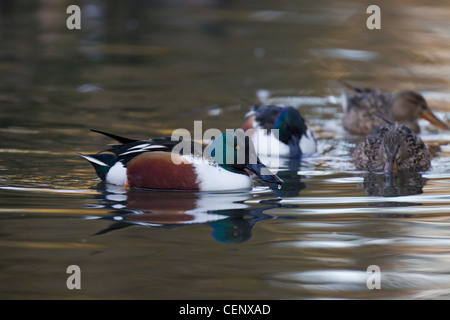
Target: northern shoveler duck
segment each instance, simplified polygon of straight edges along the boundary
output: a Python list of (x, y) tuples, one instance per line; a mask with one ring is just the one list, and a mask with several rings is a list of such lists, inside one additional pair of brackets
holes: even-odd
[(414, 133), (412, 129), (404, 125), (389, 124), (377, 128), (372, 134), (367, 136), (364, 141), (357, 146), (353, 154), (353, 161), (358, 169), (374, 172), (384, 172), (388, 173), (399, 172), (419, 172), (428, 170), (431, 166), (431, 156), (425, 143)]
[[(308, 127), (304, 119), (296, 108), (291, 106), (283, 107), (272, 105), (263, 105), (265, 106), (254, 105), (245, 117), (246, 119), (242, 128), (251, 138), (257, 150), (258, 155), (270, 156), (276, 156), (297, 158), (305, 154), (312, 154), (317, 151), (316, 140), (313, 133)], [(271, 133), (272, 129), (278, 129), (278, 137)]]
[(379, 126), (384, 124), (383, 118), (401, 125), (407, 125), (416, 133), (420, 132), (418, 121), (421, 118), (428, 120), (437, 127), (443, 130), (450, 130), (449, 125), (440, 120), (430, 109), (424, 97), (419, 93), (410, 90), (400, 91), (394, 94), (390, 93), (383, 93), (376, 89), (355, 87), (343, 82), (348, 87), (356, 93), (353, 95), (346, 93), (343, 94), (343, 107), (344, 111), (343, 124), (345, 129), (352, 134), (361, 135), (366, 135), (371, 133)]
[(175, 148), (182, 142), (182, 138), (178, 141), (172, 141), (170, 136), (148, 140), (131, 139), (96, 130), (91, 130), (116, 140), (119, 144), (112, 145), (109, 149), (97, 154), (79, 154), (93, 165), (98, 176), (107, 183), (146, 189), (175, 190), (204, 191), (228, 191), (252, 188), (252, 179), (250, 175), (254, 174), (266, 182), (282, 185), (282, 180), (268, 169), (257, 157), (252, 144), (248, 137), (244, 133), (240, 134), (224, 133), (207, 146), (191, 140), (190, 152), (181, 148)]

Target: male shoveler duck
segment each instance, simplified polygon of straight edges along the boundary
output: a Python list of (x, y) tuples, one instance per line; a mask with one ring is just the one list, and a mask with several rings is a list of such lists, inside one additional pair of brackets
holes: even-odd
[[(297, 158), (305, 154), (312, 154), (317, 151), (316, 140), (313, 133), (308, 127), (304, 119), (296, 108), (291, 106), (283, 107), (272, 105), (263, 105), (265, 106), (254, 105), (245, 117), (246, 119), (242, 128), (251, 138), (257, 149), (258, 155)], [(278, 129), (278, 137), (271, 132), (272, 129)]]
[(383, 118), (401, 125), (406, 125), (412, 129), (415, 133), (420, 133), (420, 128), (418, 122), (419, 118), (424, 118), (440, 129), (445, 130), (450, 130), (449, 125), (440, 120), (430, 109), (424, 97), (419, 93), (408, 90), (400, 91), (394, 94), (390, 93), (383, 93), (376, 89), (355, 87), (343, 82), (346, 86), (356, 92), (353, 96), (347, 93), (343, 93), (343, 107), (344, 111), (343, 124), (345, 129), (352, 134), (361, 135), (366, 135), (371, 133), (379, 126), (384, 124)]
[(404, 125), (399, 126), (395, 123), (378, 127), (372, 134), (367, 136), (364, 141), (357, 146), (353, 154), (353, 161), (358, 169), (374, 172), (384, 172), (388, 173), (399, 172), (419, 172), (428, 170), (431, 166), (431, 156), (425, 143), (414, 133), (412, 129)]
[(252, 188), (252, 179), (250, 175), (254, 174), (266, 182), (282, 185), (282, 180), (268, 169), (257, 157), (252, 144), (248, 137), (243, 133), (224, 133), (207, 146), (193, 141), (190, 142), (190, 152), (179, 148), (182, 138), (178, 141), (172, 141), (170, 136), (148, 140), (131, 139), (96, 130), (91, 130), (107, 136), (119, 142), (103, 152), (111, 153), (85, 154), (79, 154), (93, 165), (99, 177), (106, 182), (117, 185), (128, 185), (136, 188), (168, 190), (209, 191), (230, 191)]

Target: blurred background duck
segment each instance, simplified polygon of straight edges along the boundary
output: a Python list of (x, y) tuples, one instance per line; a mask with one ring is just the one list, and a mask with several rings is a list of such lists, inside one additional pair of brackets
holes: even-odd
[[(251, 137), (259, 156), (276, 156), (292, 158), (300, 158), (302, 155), (313, 154), (317, 151), (317, 144), (316, 139), (313, 133), (308, 127), (304, 119), (296, 108), (289, 106), (284, 107), (273, 105), (254, 105), (245, 117), (245, 121), (241, 128)], [(272, 129), (278, 129), (278, 136), (272, 133)]]
[(431, 168), (431, 155), (423, 141), (416, 135), (412, 129), (404, 125), (388, 124), (379, 127), (362, 142), (357, 146), (353, 154), (353, 160), (357, 169), (373, 172), (384, 172), (388, 173), (403, 172), (419, 172), (426, 171)]
[(385, 123), (379, 116), (393, 122), (410, 127), (416, 133), (420, 132), (418, 121), (421, 117), (427, 120), (440, 129), (445, 130), (450, 130), (449, 125), (442, 121), (432, 112), (423, 96), (419, 93), (410, 90), (400, 91), (396, 93), (383, 93), (376, 89), (355, 87), (343, 82), (349, 88), (354, 91), (353, 95), (344, 92), (342, 104), (344, 111), (343, 123), (344, 127), (349, 133), (359, 135), (366, 135), (371, 133), (379, 126)]

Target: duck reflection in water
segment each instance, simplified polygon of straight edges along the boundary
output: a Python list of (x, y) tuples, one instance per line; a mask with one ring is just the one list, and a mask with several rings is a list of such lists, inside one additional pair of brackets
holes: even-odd
[[(283, 180), (283, 185), (279, 185), (274, 183), (269, 185), (273, 191), (278, 198), (283, 198), (298, 197), (301, 191), (306, 188), (306, 184), (301, 180), (301, 177), (298, 173), (301, 167), (301, 160), (292, 158), (279, 158), (277, 163), (278, 167), (277, 176)], [(266, 158), (268, 157), (261, 157), (261, 161), (264, 163), (269, 163), (272, 162)]]
[(187, 226), (202, 225), (209, 225), (212, 229), (212, 236), (216, 241), (226, 243), (239, 243), (247, 241), (251, 238), (253, 226), (258, 222), (265, 220), (282, 218), (284, 217), (273, 216), (263, 213), (267, 210), (280, 207), (279, 199), (274, 198), (272, 192), (270, 200), (247, 204), (246, 201), (261, 196), (261, 199), (267, 199), (267, 193), (259, 195), (244, 192), (236, 193), (206, 193), (186, 192), (154, 191), (135, 189), (128, 189), (110, 190), (111, 186), (101, 183), (98, 188), (103, 191), (99, 200), (101, 207), (109, 208), (112, 214), (105, 216), (91, 216), (87, 219), (100, 219), (114, 222), (111, 225), (95, 234), (100, 235), (116, 230), (131, 226), (147, 226), (156, 228), (173, 229)]
[(423, 191), (423, 187), (426, 185), (427, 179), (422, 177), (422, 173), (412, 172), (400, 172), (395, 174), (375, 173), (371, 172), (363, 175), (364, 180), (360, 187), (364, 188), (366, 194), (370, 196), (393, 197), (412, 195), (421, 194)]

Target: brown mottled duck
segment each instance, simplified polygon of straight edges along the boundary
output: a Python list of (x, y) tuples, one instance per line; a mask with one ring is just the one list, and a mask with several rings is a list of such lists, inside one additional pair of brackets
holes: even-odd
[(427, 171), (431, 166), (431, 156), (427, 147), (420, 137), (417, 136), (412, 129), (404, 125), (390, 124), (378, 127), (374, 132), (366, 137), (364, 141), (357, 146), (353, 154), (353, 161), (358, 169), (373, 172), (384, 172), (388, 173), (399, 172), (418, 172)]
[(349, 133), (359, 135), (366, 135), (372, 133), (376, 128), (384, 123), (380, 116), (390, 121), (395, 122), (401, 125), (406, 125), (412, 129), (415, 133), (420, 133), (420, 128), (418, 122), (419, 118), (424, 118), (440, 129), (445, 130), (450, 130), (449, 125), (442, 121), (432, 112), (423, 96), (419, 93), (410, 90), (400, 91), (394, 94), (381, 92), (375, 89), (353, 87), (344, 82), (345, 85), (355, 91), (354, 96), (344, 92), (343, 107), (344, 111), (343, 123), (344, 127)]

